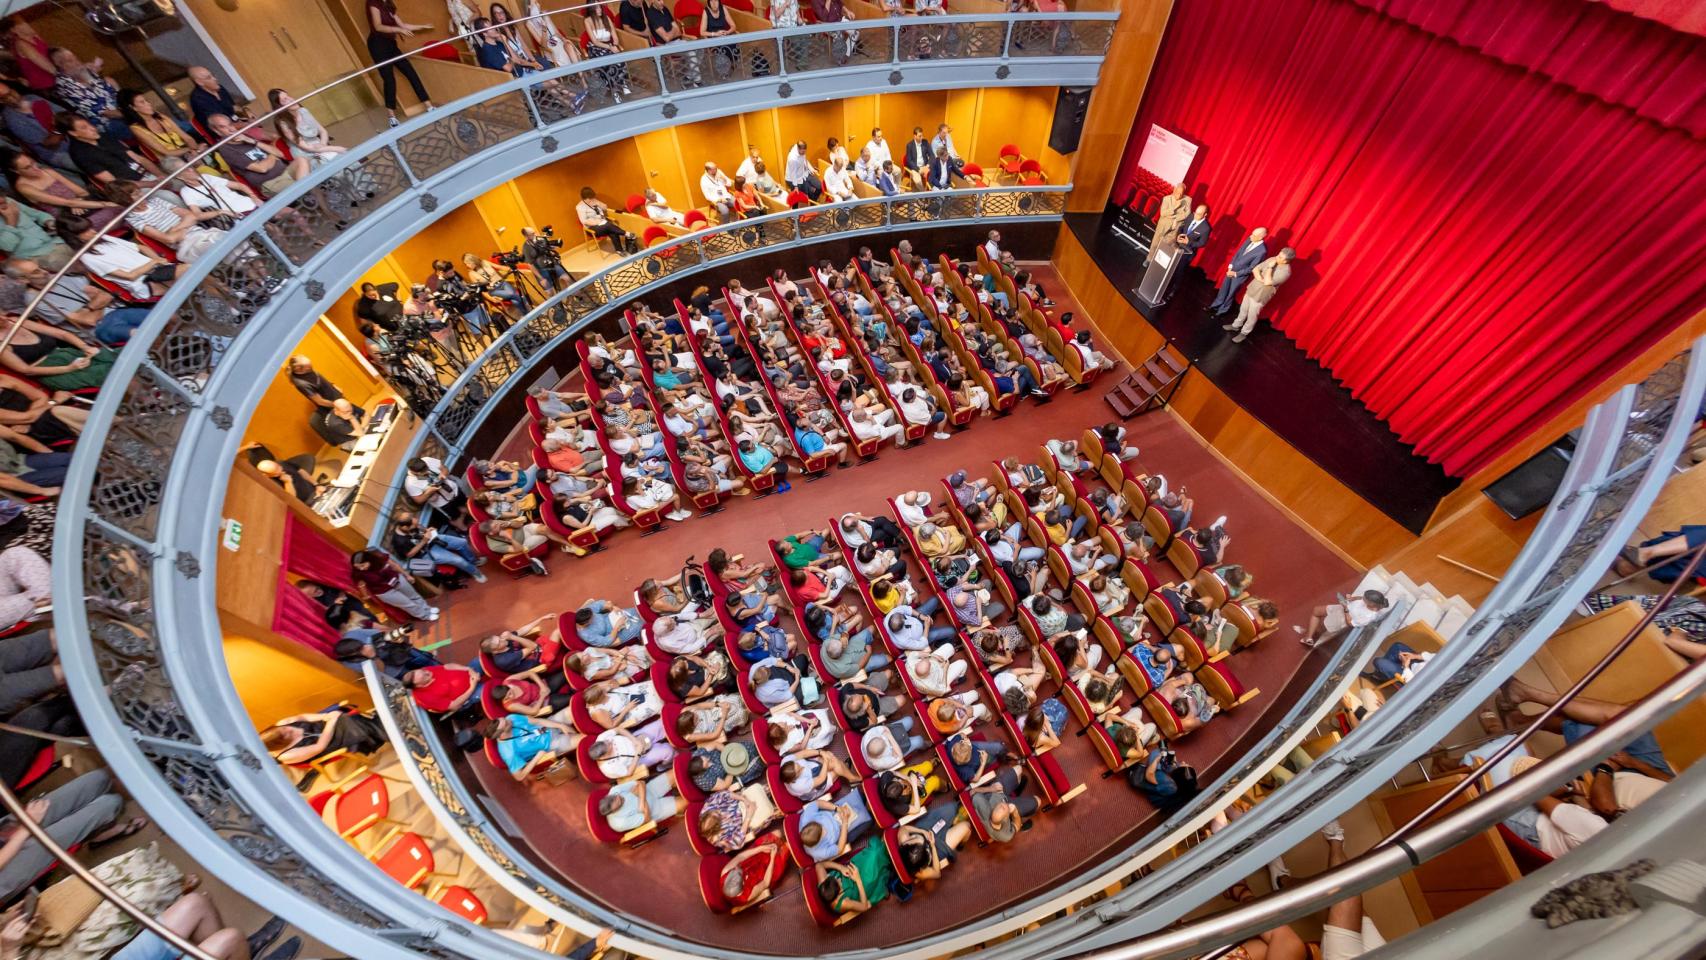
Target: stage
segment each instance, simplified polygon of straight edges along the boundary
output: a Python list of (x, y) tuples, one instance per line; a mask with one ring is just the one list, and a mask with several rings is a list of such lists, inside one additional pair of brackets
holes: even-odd
[[(1419, 535), (1441, 499), (1460, 483), (1420, 457), (1335, 380), (1329, 372), (1271, 326), (1267, 315), (1243, 344), (1234, 344), (1220, 325), (1232, 317), (1214, 319), (1204, 312), (1217, 290), (1198, 268), (1177, 281), (1171, 301), (1158, 308), (1149, 307), (1135, 292), (1142, 270), (1142, 253), (1110, 228), (1116, 213), (1111, 207), (1106, 213), (1067, 213), (1065, 225), (1107, 281), (1150, 326), (1194, 365), (1190, 377), (1204, 378), (1255, 420), (1349, 490), (1409, 532)], [(1128, 359), (1139, 364), (1144, 357), (1128, 352)], [(1264, 486), (1267, 479), (1245, 465)]]

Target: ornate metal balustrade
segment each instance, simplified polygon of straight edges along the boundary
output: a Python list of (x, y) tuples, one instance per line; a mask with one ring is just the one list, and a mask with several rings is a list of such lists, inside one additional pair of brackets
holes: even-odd
[[(452, 958), (525, 957), (533, 952), (454, 916), (387, 880), (346, 844), (327, 843), (323, 827), (260, 746), (225, 669), (213, 576), (222, 492), (245, 422), (288, 351), (313, 322), (379, 255), (447, 209), (564, 154), (674, 123), (807, 99), (954, 87), (1095, 84), (1118, 13), (936, 17), (925, 31), (910, 19), (805, 27), (626, 53), (498, 84), (357, 145), (242, 220), (169, 290), (120, 356), (91, 414), (59, 503), (55, 548), (56, 625), (73, 695), (106, 759), (129, 791), (203, 866), (339, 949), (364, 960), (411, 956)], [(974, 217), (1058, 217), (1066, 187), (952, 193), (871, 204), (858, 202), (769, 219), (746, 231), (714, 231), (647, 254), (580, 288), (478, 363), (474, 376), (489, 390), (593, 310), (653, 280), (775, 243), (825, 235), (841, 224), (872, 230)], [(461, 436), (476, 415), (454, 391), (453, 409), (434, 423)], [(657, 943), (647, 954), (672, 956), (674, 948)]]

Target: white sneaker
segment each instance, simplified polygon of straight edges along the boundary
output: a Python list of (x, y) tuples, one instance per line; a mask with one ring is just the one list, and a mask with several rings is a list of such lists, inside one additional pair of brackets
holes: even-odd
[(434, 622), (438, 620), (440, 616), (440, 610), (436, 607), (429, 607), (429, 615), (423, 619), (425, 619), (430, 622)]
[(1340, 823), (1335, 818), (1322, 827), (1320, 832), (1324, 838), (1330, 841), (1334, 841), (1343, 842), (1345, 838), (1345, 833)]
[(691, 517), (693, 514), (686, 510), (677, 510), (664, 514), (666, 518), (673, 521), (682, 521)]
[(1281, 880), (1292, 875), (1282, 857), (1277, 857), (1267, 865), (1267, 870), (1273, 890), (1278, 891), (1282, 888)]
[(934, 439), (943, 440), (951, 439), (954, 435), (946, 432), (938, 431), (932, 435)]
[(487, 582), (488, 578), (483, 572), (476, 570), (472, 575), (473, 581), (477, 583), (483, 583)]

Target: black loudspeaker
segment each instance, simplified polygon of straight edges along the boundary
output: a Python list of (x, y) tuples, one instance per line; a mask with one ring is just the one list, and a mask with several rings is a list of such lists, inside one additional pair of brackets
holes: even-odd
[(1062, 88), (1057, 90), (1057, 99), (1048, 146), (1057, 153), (1070, 154), (1078, 149), (1092, 88)]
[(1483, 489), (1483, 493), (1512, 519), (1520, 519), (1547, 505), (1557, 492), (1576, 447), (1576, 433), (1572, 431)]

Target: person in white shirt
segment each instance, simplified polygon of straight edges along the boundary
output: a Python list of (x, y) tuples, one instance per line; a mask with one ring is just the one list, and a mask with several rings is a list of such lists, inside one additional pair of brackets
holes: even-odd
[(892, 160), (891, 150), (887, 141), (883, 137), (881, 127), (873, 127), (870, 138), (863, 150), (868, 153), (872, 166), (876, 169), (880, 169), (883, 163)]
[(875, 184), (876, 178), (880, 170), (880, 164), (873, 163), (869, 148), (862, 149), (854, 165), (853, 173), (858, 179), (870, 184)]
[(837, 156), (831, 163), (823, 178), (825, 191), (835, 200), (842, 201), (854, 199), (856, 195), (853, 188), (853, 180), (846, 168), (845, 161)]
[[(1550, 856), (1557, 859), (1609, 826), (1604, 818), (1572, 800), (1553, 795), (1543, 797), (1535, 804), (1541, 815), (1536, 822), (1540, 850)], [(1510, 766), (1511, 777), (1518, 777), (1542, 762), (1534, 756), (1523, 756), (1513, 761)]]
[[(86, 271), (122, 287), (135, 297), (146, 298), (161, 295), (187, 264), (173, 265), (132, 242), (111, 237), (102, 237), (78, 261)], [(62, 241), (76, 249), (95, 237), (95, 230), (84, 217), (61, 217)]]
[(799, 189), (812, 174), (812, 168), (807, 156), (807, 146), (805, 140), (798, 140), (787, 154), (784, 173), (784, 181), (790, 189)]
[(580, 190), (580, 200), (576, 206), (577, 217), (584, 228), (597, 237), (610, 239), (617, 250), (632, 253), (639, 252), (638, 238), (626, 231), (610, 219), (609, 210), (597, 197), (596, 191), (589, 185)]
[(749, 182), (756, 181), (758, 172), (757, 167), (764, 163), (759, 149), (756, 145), (749, 144), (747, 155), (737, 167), (736, 176), (743, 177)]
[(911, 491), (896, 499), (895, 506), (900, 519), (910, 527), (917, 527), (926, 522), (945, 518), (945, 514), (933, 513), (930, 509), (932, 501), (931, 494), (924, 491)]
[(998, 231), (990, 230), (983, 248), (992, 263), (999, 264), (1001, 259), (1000, 235)]
[(645, 211), (648, 218), (656, 223), (678, 226), (684, 226), (684, 216), (671, 208), (666, 198), (656, 190), (649, 188), (645, 190)]
[(951, 128), (946, 122), (939, 124), (937, 132), (930, 142), (932, 156), (938, 151), (945, 149), (948, 157), (955, 160), (959, 160), (959, 155), (955, 149), (951, 134)]
[[(861, 441), (895, 439), (897, 445), (905, 445), (902, 427), (898, 424), (879, 422), (863, 408), (856, 407), (849, 413), (849, 423), (856, 438)], [(885, 409), (883, 413), (886, 417), (893, 414)]]
[[(896, 398), (901, 416), (907, 423), (915, 425), (938, 425), (945, 419), (945, 414), (935, 408), (928, 395), (918, 388), (908, 385), (902, 388)], [(940, 430), (939, 426), (932, 436), (937, 440), (950, 439), (952, 435)]]
[(187, 167), (181, 158), (167, 157), (161, 160), (162, 170), (174, 175), (178, 196), (186, 207), (201, 210), (220, 209), (240, 217), (258, 208), (260, 202), (244, 185), (222, 177), (202, 173), (194, 167)]
[(731, 222), (735, 217), (733, 198), (730, 189), (732, 182), (728, 176), (722, 173), (715, 162), (707, 162), (704, 166), (704, 172), (700, 181), (701, 190), (707, 201), (717, 210), (720, 222), (725, 223)]
[(1308, 628), (1294, 625), (1293, 630), (1301, 636), (1303, 643), (1312, 646), (1328, 635), (1336, 634), (1349, 628), (1359, 627), (1378, 619), (1389, 608), (1389, 601), (1381, 591), (1370, 589), (1353, 599), (1317, 608), (1313, 611)]

